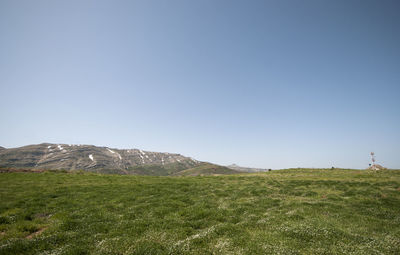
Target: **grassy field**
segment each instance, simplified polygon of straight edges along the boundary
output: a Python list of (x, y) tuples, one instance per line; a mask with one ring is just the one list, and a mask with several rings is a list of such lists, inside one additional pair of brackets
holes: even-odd
[(380, 172), (347, 170), (318, 170), (294, 169), (255, 174), (200, 177), (156, 177), (105, 175), (72, 173), (0, 173), (0, 254), (400, 254), (400, 171), (384, 171)]

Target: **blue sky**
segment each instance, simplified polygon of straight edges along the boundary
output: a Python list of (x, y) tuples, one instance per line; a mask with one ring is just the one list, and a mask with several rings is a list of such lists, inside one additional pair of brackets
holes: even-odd
[(272, 168), (301, 167), (340, 167), (363, 168), (368, 167), (370, 150), (375, 152), (379, 163), (391, 168), (400, 168), (400, 24), (400, 1), (310, 1), (256, 1), (207, 0), (197, 1), (152, 1), (38, 1), (0, 0), (0, 146), (13, 147), (42, 142), (91, 144), (122, 148), (140, 148), (145, 150), (174, 152), (223, 165), (234, 163), (245, 166)]

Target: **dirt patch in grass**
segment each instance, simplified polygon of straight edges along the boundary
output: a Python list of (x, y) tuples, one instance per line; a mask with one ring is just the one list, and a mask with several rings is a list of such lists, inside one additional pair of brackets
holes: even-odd
[(34, 237), (39, 235), (47, 229), (47, 227), (44, 227), (40, 229), (35, 232), (32, 233), (26, 237), (26, 239), (30, 239), (34, 238)]
[(46, 218), (50, 218), (51, 216), (51, 214), (47, 213), (38, 213), (34, 215), (35, 218), (46, 219)]

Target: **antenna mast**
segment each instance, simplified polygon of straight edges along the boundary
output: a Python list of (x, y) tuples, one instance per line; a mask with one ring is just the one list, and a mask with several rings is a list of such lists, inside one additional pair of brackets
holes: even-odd
[(372, 152), (369, 154), (371, 155), (372, 165), (372, 169), (376, 170), (374, 169), (376, 169), (375, 160), (376, 162), (375, 158), (375, 154), (376, 153)]

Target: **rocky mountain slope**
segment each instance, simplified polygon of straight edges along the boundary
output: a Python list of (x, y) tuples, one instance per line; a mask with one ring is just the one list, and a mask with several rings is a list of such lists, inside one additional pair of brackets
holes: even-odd
[(57, 144), (43, 143), (41, 144), (0, 150), (0, 166), (4, 167), (25, 168), (59, 170), (79, 170), (79, 169), (96, 172), (107, 173), (132, 174), (167, 175), (197, 166), (202, 162), (178, 154), (143, 151), (138, 149), (117, 149), (105, 147), (99, 147), (91, 145), (79, 145)]

